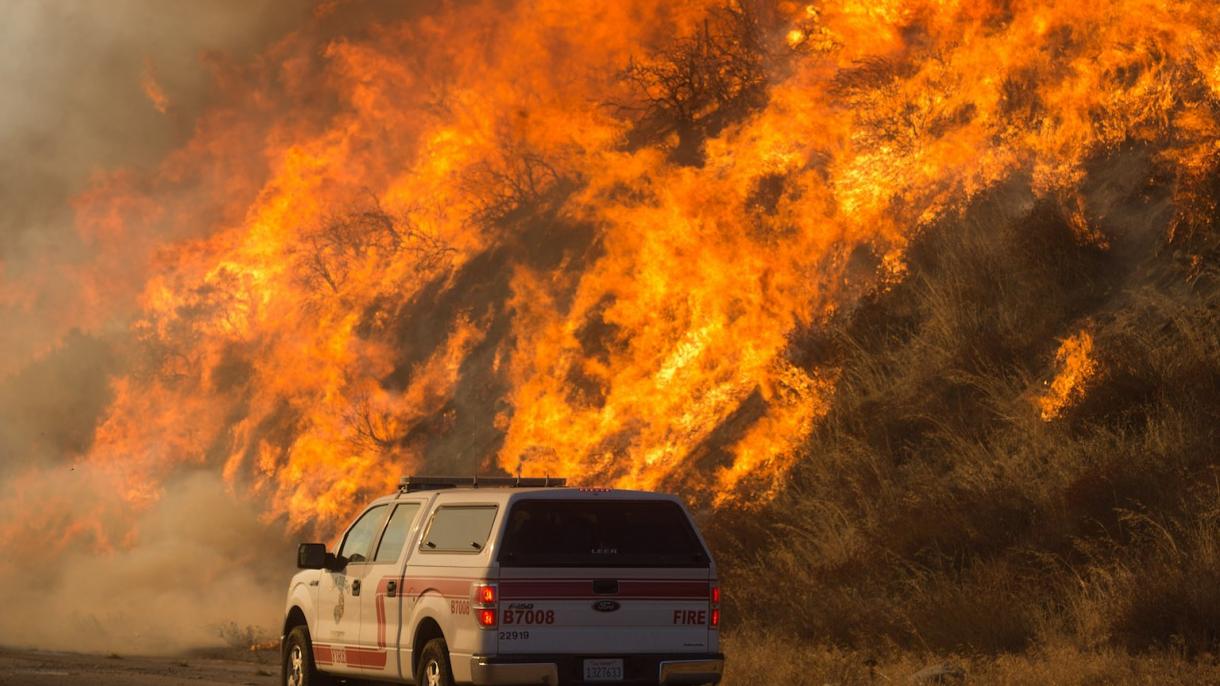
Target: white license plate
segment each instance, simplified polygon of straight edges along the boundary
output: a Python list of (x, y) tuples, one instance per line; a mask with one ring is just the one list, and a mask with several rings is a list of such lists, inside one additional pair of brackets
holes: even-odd
[(586, 659), (583, 663), (583, 680), (588, 681), (622, 681), (624, 677), (623, 659)]

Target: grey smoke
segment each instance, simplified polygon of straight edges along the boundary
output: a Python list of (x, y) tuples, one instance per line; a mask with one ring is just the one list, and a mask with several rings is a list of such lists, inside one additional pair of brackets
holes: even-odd
[[(37, 279), (36, 298), (15, 305), (0, 296), (0, 532), (22, 530), (19, 548), (0, 553), (0, 644), (86, 650), (166, 652), (219, 641), (215, 627), (226, 622), (261, 625), (273, 634), (292, 553), (282, 524), (260, 520), (263, 505), (231, 492), (216, 475), (189, 473), (168, 479), (160, 502), (140, 513), (128, 511), (106, 478), (73, 460), (88, 450), (93, 431), (111, 397), (109, 378), (123, 371), (124, 321), (90, 332), (66, 329), (60, 312), (79, 285), (49, 278), (64, 267), (89, 262), (91, 248), (78, 239), (73, 223), (72, 198), (87, 187), (93, 173), (120, 168), (148, 170), (191, 135), (194, 117), (208, 104), (210, 77), (204, 57), (216, 52), (239, 64), (309, 19), (310, 0), (211, 0), (207, 2), (165, 2), (161, 0), (4, 0), (0, 8), (0, 292)], [(65, 531), (47, 523), (50, 508), (67, 523), (79, 514), (99, 510), (102, 525), (120, 531), (135, 525), (133, 537), (104, 552), (86, 535), (62, 547)], [(150, 67), (171, 103), (164, 115), (146, 97), (141, 82)]]
[[(57, 530), (41, 532), (49, 539), (41, 549), (6, 552), (0, 570), (0, 645), (72, 650), (162, 654), (222, 644), (219, 629), (229, 624), (260, 627), (266, 637), (277, 637), (283, 600), (294, 557), (280, 526), (260, 521), (260, 504), (233, 496), (216, 474), (196, 471), (170, 479), (159, 502), (135, 520), (135, 544), (112, 553), (94, 550), (86, 538), (57, 552)], [(29, 502), (74, 506), (85, 512), (99, 500), (113, 502), (116, 495), (99, 491), (109, 482), (86, 468), (45, 479), (23, 497)]]
[[(33, 272), (88, 259), (88, 249), (77, 239), (72, 222), (71, 198), (85, 188), (92, 173), (117, 167), (148, 168), (190, 135), (193, 117), (207, 100), (210, 75), (200, 59), (210, 51), (241, 61), (306, 18), (310, 3), (305, 0), (214, 0), (207, 2), (160, 2), (156, 0), (7, 0), (0, 7), (0, 178), (0, 285), (30, 278)], [(6, 323), (0, 335), (0, 373), (13, 369), (13, 359), (23, 360), (49, 347), (62, 332), (48, 326), (52, 311), (72, 292), (72, 283), (63, 283), (61, 292), (41, 292), (33, 309), (5, 310), (0, 298), (0, 318)], [(166, 115), (159, 113), (143, 92), (141, 81), (149, 64), (173, 105)]]

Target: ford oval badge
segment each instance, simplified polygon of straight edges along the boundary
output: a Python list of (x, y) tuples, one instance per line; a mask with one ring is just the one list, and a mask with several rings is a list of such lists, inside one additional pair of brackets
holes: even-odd
[(618, 610), (621, 606), (619, 602), (612, 600), (599, 600), (592, 605), (593, 609), (600, 612), (612, 612)]

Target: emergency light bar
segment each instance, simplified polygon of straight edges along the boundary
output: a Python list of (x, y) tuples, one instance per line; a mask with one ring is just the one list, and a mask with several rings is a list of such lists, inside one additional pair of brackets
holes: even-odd
[(412, 492), (428, 490), (436, 490), (463, 487), (518, 487), (522, 488), (531, 487), (562, 487), (566, 485), (566, 478), (543, 477), (539, 478), (507, 477), (492, 476), (486, 477), (447, 477), (407, 476), (400, 479), (399, 492)]

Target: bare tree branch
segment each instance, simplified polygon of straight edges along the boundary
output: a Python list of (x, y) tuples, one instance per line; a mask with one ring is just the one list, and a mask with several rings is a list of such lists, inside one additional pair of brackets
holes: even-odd
[(307, 247), (299, 264), (306, 280), (318, 282), (337, 294), (342, 290), (353, 267), (366, 260), (385, 262), (400, 258), (403, 252), (411, 254), (417, 271), (424, 272), (438, 268), (455, 250), (443, 239), (420, 228), (409, 213), (396, 217), (385, 210), (375, 194), (366, 189), (364, 202), (324, 219), (319, 228), (306, 233), (304, 239)]
[(726, 5), (711, 12), (701, 27), (691, 35), (677, 40), (673, 45), (643, 59), (632, 58), (619, 75), (636, 95), (633, 101), (614, 105), (636, 118), (636, 134), (645, 138), (658, 138), (676, 133), (678, 141), (673, 153), (675, 160), (685, 164), (698, 164), (701, 159), (701, 146), (704, 139), (765, 103), (771, 53), (768, 27), (764, 26), (763, 14), (755, 2), (741, 2)]
[(546, 193), (560, 183), (564, 178), (556, 166), (540, 154), (504, 135), (501, 144), (501, 153), (498, 160), (486, 160), (476, 165), (465, 174), (462, 181), (463, 188), (475, 199), (476, 207), (474, 220), (486, 224), (494, 224), (502, 221), (520, 208), (537, 204), (543, 200)]
[(353, 432), (352, 442), (359, 447), (372, 449), (379, 452), (391, 452), (400, 442), (402, 437), (393, 432), (391, 418), (389, 414), (376, 410), (367, 394), (361, 393), (353, 397), (345, 416), (345, 420)]

